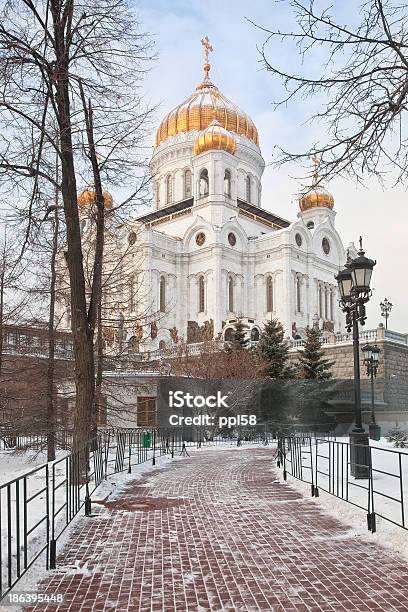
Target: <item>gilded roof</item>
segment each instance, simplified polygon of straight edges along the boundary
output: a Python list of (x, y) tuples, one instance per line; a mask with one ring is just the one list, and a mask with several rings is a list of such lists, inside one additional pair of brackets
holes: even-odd
[(312, 186), (304, 193), (299, 198), (299, 206), (301, 211), (310, 210), (308, 209), (324, 207), (332, 209), (334, 206), (334, 198), (331, 193), (319, 184), (320, 182), (318, 170), (319, 162), (315, 155), (313, 158), (314, 169)]
[(209, 79), (210, 64), (208, 62), (208, 50), (213, 50), (208, 44), (208, 39), (203, 39), (202, 43), (206, 50), (204, 69), (204, 78), (193, 93), (183, 102), (167, 114), (161, 122), (156, 134), (155, 146), (176, 134), (203, 130), (207, 128), (215, 117), (226, 130), (247, 137), (258, 145), (259, 143), (257, 130), (251, 118), (226, 97), (220, 91)]
[(236, 149), (236, 141), (233, 135), (222, 126), (216, 118), (214, 118), (208, 127), (198, 135), (194, 143), (194, 154), (197, 155), (209, 150), (223, 150), (233, 155)]

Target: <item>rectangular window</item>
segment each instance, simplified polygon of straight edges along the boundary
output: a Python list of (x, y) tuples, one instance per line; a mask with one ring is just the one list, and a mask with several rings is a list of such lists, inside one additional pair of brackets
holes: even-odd
[(157, 423), (156, 401), (156, 397), (149, 397), (141, 396), (137, 398), (137, 427), (156, 427)]

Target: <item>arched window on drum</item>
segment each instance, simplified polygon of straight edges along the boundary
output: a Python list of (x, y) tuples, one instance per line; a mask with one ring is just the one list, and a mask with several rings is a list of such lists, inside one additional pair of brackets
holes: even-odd
[(202, 169), (200, 173), (199, 190), (199, 194), (200, 196), (204, 196), (208, 195), (209, 191), (209, 179), (208, 170), (204, 168), (205, 169)]
[(184, 172), (184, 199), (189, 199), (192, 195), (192, 173), (190, 169), (186, 169)]
[(226, 169), (224, 175), (224, 193), (226, 196), (231, 197), (231, 174), (230, 170)]
[(251, 179), (250, 175), (247, 175), (246, 178), (246, 200), (249, 204), (250, 203), (252, 198), (251, 189)]
[(167, 177), (166, 182), (166, 204), (169, 205), (173, 202), (173, 178), (171, 174), (170, 173)]

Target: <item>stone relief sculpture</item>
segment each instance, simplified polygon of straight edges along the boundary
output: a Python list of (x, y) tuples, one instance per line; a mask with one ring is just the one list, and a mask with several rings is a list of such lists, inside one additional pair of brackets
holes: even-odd
[(205, 323), (201, 326), (195, 321), (188, 321), (187, 332), (187, 343), (190, 344), (190, 343), (207, 342), (212, 340), (214, 335), (214, 324), (213, 319), (211, 319), (203, 322)]
[(172, 338), (173, 343), (177, 344), (179, 340), (177, 327), (176, 329), (175, 325), (173, 328), (169, 329), (171, 340)]
[(152, 321), (150, 325), (150, 333), (151, 339), (155, 339), (157, 336), (158, 330), (156, 321)]

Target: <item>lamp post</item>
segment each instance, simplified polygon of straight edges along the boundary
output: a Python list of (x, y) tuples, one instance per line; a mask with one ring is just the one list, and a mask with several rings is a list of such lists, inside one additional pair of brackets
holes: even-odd
[(362, 423), (359, 342), (359, 324), (364, 325), (366, 319), (365, 304), (369, 301), (371, 294), (370, 285), (372, 272), (376, 262), (366, 257), (362, 245), (362, 239), (360, 236), (360, 247), (358, 255), (355, 259), (348, 258), (344, 268), (335, 277), (338, 283), (340, 298), (339, 304), (346, 315), (346, 327), (348, 332), (353, 331), (354, 383), (355, 426), (350, 434), (350, 463), (351, 475), (358, 479), (368, 478), (369, 472), (369, 435), (365, 430)]
[(380, 349), (376, 346), (372, 346), (368, 344), (362, 347), (362, 351), (364, 356), (364, 361), (367, 371), (367, 375), (371, 380), (371, 422), (369, 425), (369, 434), (370, 438), (377, 441), (380, 439), (381, 429), (379, 425), (377, 425), (375, 418), (374, 384), (374, 378), (376, 377), (379, 364), (379, 359)]
[(381, 317), (382, 315), (385, 319), (385, 325), (386, 331), (388, 328), (388, 321), (389, 315), (393, 306), (393, 305), (386, 297), (383, 302), (380, 303), (381, 313)]

